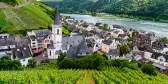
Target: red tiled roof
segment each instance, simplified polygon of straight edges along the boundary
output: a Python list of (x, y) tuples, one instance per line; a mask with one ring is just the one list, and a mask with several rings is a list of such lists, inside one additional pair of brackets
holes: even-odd
[(32, 49), (33, 53), (38, 53), (43, 51), (43, 49), (35, 49), (37, 50), (33, 50)]

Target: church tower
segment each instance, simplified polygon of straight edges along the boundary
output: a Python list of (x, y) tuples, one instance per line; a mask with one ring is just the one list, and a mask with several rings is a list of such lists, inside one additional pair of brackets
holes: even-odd
[(58, 7), (57, 7), (56, 11), (54, 24), (52, 26), (52, 38), (54, 47), (58, 52), (58, 50), (62, 50), (62, 25), (60, 21), (60, 16), (59, 12)]
[(58, 7), (57, 7), (55, 15), (55, 20), (53, 25), (52, 26), (52, 31), (50, 43), (49, 47), (47, 49), (48, 58), (51, 59), (57, 59), (59, 54), (62, 50), (62, 24), (60, 20), (60, 16), (59, 12)]

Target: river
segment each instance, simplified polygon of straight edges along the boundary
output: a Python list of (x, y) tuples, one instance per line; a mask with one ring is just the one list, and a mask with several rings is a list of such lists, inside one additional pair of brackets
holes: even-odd
[(101, 17), (88, 15), (72, 14), (60, 14), (66, 16), (70, 16), (76, 19), (77, 20), (83, 20), (90, 23), (94, 23), (94, 24), (98, 22), (110, 24), (108, 25), (112, 25), (115, 24), (123, 26), (127, 28), (137, 29), (139, 30), (143, 30), (149, 32), (154, 32), (157, 36), (162, 37), (168, 37), (168, 23), (163, 23), (150, 21), (142, 20), (131, 19), (125, 18), (121, 18), (113, 16), (105, 16)]

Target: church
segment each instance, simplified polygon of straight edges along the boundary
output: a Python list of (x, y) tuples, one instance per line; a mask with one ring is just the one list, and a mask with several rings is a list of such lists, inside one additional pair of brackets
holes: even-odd
[(50, 43), (48, 46), (47, 51), (48, 59), (57, 59), (59, 55), (61, 52), (66, 53), (67, 57), (70, 58), (80, 58), (87, 55), (87, 54), (92, 53), (92, 49), (88, 48), (86, 42), (86, 41), (83, 35), (80, 34), (78, 35), (64, 36), (62, 33), (62, 26), (60, 14), (58, 8), (56, 10), (55, 16), (55, 20), (53, 25), (52, 26), (51, 36)]

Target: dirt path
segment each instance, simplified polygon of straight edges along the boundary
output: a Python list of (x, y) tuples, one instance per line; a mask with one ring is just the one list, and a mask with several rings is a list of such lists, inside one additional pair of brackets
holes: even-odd
[(80, 78), (76, 83), (76, 84), (80, 84), (80, 81), (83, 80), (84, 80), (85, 72), (83, 71)]
[[(83, 71), (80, 78), (76, 83), (77, 84), (95, 84), (95, 81), (94, 81), (92, 73), (89, 71)], [(86, 77), (85, 75), (86, 73)]]
[(1, 2), (0, 3), (0, 8), (4, 8), (13, 7), (11, 5)]
[(86, 78), (86, 84), (95, 84), (95, 82), (93, 78), (93, 76), (91, 72), (88, 72)]

